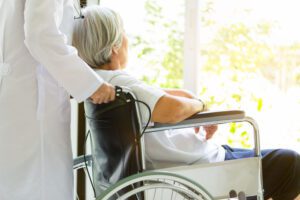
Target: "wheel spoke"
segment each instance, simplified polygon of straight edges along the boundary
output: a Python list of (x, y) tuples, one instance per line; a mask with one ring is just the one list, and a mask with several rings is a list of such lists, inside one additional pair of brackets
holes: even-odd
[[(200, 200), (212, 200), (211, 195), (203, 188), (198, 184), (186, 178), (179, 175), (174, 174), (165, 172), (145, 172), (143, 173), (137, 174), (126, 178), (113, 185), (97, 198), (97, 200), (110, 200), (111, 197), (115, 196), (113, 199), (123, 200), (132, 199), (138, 200), (142, 199), (149, 200), (164, 200), (168, 199), (173, 200), (182, 200), (186, 199), (189, 200), (193, 199)], [(117, 192), (120, 196), (116, 198)]]

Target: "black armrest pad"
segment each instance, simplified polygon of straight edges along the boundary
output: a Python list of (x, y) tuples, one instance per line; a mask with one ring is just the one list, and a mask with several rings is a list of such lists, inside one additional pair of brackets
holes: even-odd
[(240, 116), (245, 116), (245, 112), (241, 110), (229, 110), (225, 111), (210, 111), (200, 112), (191, 116), (185, 120), (196, 119), (208, 118), (217, 117), (225, 117)]

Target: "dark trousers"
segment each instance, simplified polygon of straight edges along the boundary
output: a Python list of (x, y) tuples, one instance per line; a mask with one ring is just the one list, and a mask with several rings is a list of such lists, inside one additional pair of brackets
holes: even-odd
[[(292, 150), (280, 149), (274, 149), (270, 150), (261, 150), (262, 158), (262, 171), (263, 177), (264, 197), (265, 199), (272, 198), (275, 200), (293, 200), (300, 192), (300, 155)], [(226, 151), (225, 160), (230, 160), (251, 157), (255, 155), (253, 150), (244, 149), (232, 148), (226, 145), (223, 145)], [(247, 200), (252, 200), (256, 199), (256, 197), (248, 197)]]

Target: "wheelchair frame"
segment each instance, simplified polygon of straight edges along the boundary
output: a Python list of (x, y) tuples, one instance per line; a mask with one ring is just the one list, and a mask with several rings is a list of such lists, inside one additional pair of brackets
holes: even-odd
[[(154, 123), (154, 126), (149, 126), (145, 131), (145, 133), (149, 133), (172, 129), (176, 129), (187, 128), (206, 125), (217, 124), (223, 124), (235, 122), (247, 122), (253, 127), (254, 139), (254, 143), (255, 157), (259, 158), (258, 161), (258, 171), (259, 175), (257, 197), (258, 200), (263, 200), (263, 187), (261, 159), (260, 158), (261, 154), (260, 145), (259, 130), (258, 126), (256, 122), (253, 118), (246, 116), (244, 111), (240, 110), (228, 110), (226, 111), (207, 111), (198, 113), (183, 121), (176, 124), (170, 124)], [(172, 173), (157, 171), (151, 172), (144, 172), (133, 175), (123, 179), (118, 182), (110, 187), (106, 193), (106, 191), (97, 198), (97, 200), (102, 200), (109, 199), (110, 195), (115, 193), (117, 189), (124, 186), (136, 181), (146, 181), (144, 178), (150, 175), (156, 176), (163, 175), (171, 177), (176, 177), (180, 179), (184, 182), (188, 182), (188, 185), (193, 185), (193, 190), (199, 191), (199, 198), (190, 198), (193, 199), (206, 199), (208, 200), (213, 198), (205, 189), (194, 181), (179, 175)], [(86, 155), (74, 159), (73, 170), (83, 169), (87, 171), (86, 166), (90, 166), (92, 162), (92, 155)], [(145, 150), (145, 145), (141, 145), (142, 165), (143, 171), (146, 171)], [(117, 98), (118, 96), (118, 92), (123, 92), (128, 93), (135, 99), (137, 98), (132, 91), (128, 88), (122, 86), (121, 91), (117, 91)], [(138, 104), (139, 103), (135, 102), (135, 106), (137, 111), (137, 117), (140, 125), (141, 125), (141, 117)], [(144, 144), (144, 137), (141, 138), (141, 143)], [(140, 126), (140, 133), (141, 133), (144, 127)], [(126, 199), (124, 198), (120, 197), (119, 200)]]

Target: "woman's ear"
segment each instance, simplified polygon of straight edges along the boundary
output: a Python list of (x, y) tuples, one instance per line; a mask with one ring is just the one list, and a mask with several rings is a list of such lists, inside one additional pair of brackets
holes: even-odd
[(114, 46), (112, 49), (112, 53), (117, 55), (118, 53), (118, 49)]

